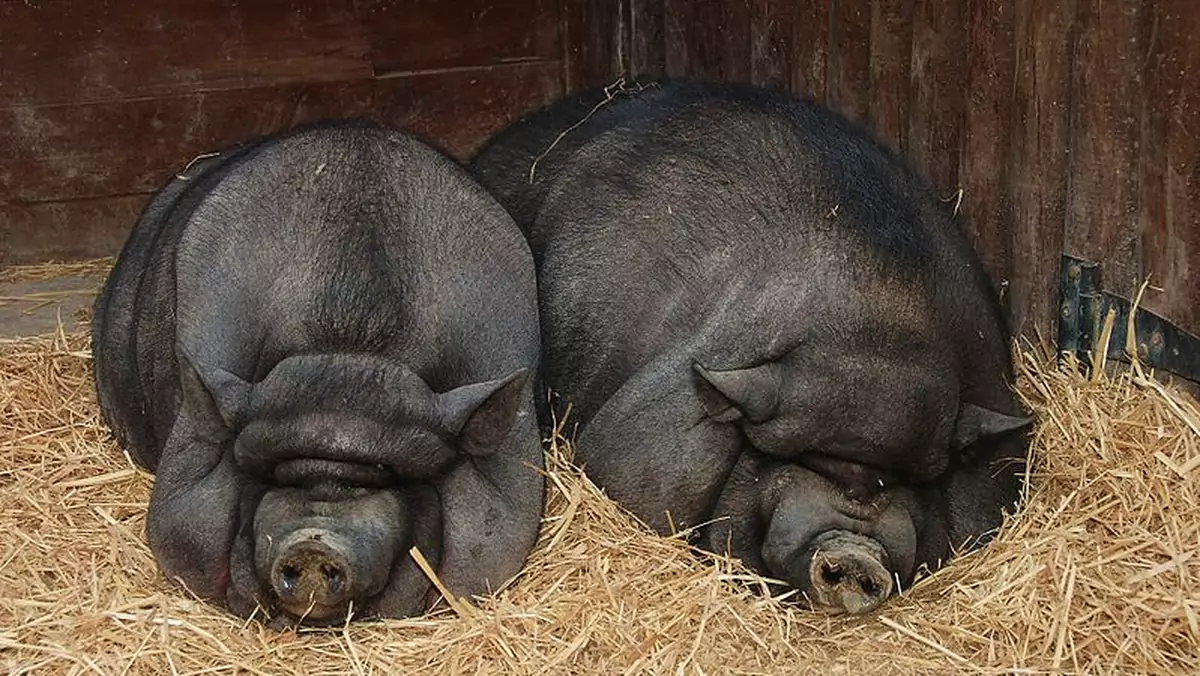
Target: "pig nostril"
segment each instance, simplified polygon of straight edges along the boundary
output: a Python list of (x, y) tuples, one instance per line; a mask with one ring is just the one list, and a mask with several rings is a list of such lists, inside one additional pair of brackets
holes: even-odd
[(330, 564), (323, 564), (320, 568), (323, 577), (327, 588), (330, 592), (335, 594), (341, 591), (344, 584), (344, 572), (337, 566)]
[(299, 569), (292, 565), (285, 565), (280, 568), (280, 582), (284, 591), (290, 592), (295, 590), (298, 584), (301, 573)]
[(821, 575), (823, 580), (828, 584), (832, 586), (839, 584), (844, 579), (844, 574), (840, 566), (836, 564), (827, 564), (822, 567)]
[(878, 595), (881, 588), (874, 579), (865, 576), (859, 579), (859, 583), (861, 588), (866, 595), (870, 597), (873, 597)]

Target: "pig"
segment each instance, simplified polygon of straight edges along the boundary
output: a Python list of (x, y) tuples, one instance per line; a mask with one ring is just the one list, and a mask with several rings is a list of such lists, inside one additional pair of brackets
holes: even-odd
[(409, 551), (415, 546), (452, 594), (468, 598), (498, 588), (519, 571), (536, 538), (543, 502), (543, 453), (533, 400), (540, 350), (534, 266), (527, 244), (509, 215), (457, 162), (407, 133), (365, 120), (329, 120), (243, 143), (197, 159), (154, 195), (138, 220), (95, 302), (92, 335), (95, 380), (102, 419), (132, 460), (155, 475), (145, 521), (148, 542), (161, 572), (194, 594), (244, 617), (258, 616), (274, 627), (339, 623), (355, 617), (405, 617), (425, 613), (440, 597)]
[(534, 112), (497, 134), (471, 161), (472, 172), (512, 214), (530, 242), (538, 274), (544, 384), (570, 405), (577, 431), (575, 460), (608, 495), (659, 533), (687, 531), (703, 549), (736, 557), (820, 610), (835, 613), (866, 613), (957, 552), (984, 544), (1020, 500), (1031, 419), (1015, 397), (1008, 330), (990, 281), (950, 210), (917, 172), (863, 128), (819, 103), (747, 85), (671, 80), (583, 92)]

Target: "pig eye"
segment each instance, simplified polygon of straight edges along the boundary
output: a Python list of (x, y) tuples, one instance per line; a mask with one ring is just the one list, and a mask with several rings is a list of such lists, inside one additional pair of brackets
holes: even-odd
[(799, 456), (798, 461), (800, 465), (820, 475), (846, 492), (847, 496), (855, 500), (868, 501), (887, 487), (895, 483), (891, 474), (880, 468), (868, 464), (843, 459), (819, 453), (807, 452)]
[(313, 458), (301, 458), (280, 463), (274, 468), (273, 478), (276, 485), (303, 488), (325, 483), (332, 483), (348, 487), (369, 488), (385, 488), (395, 484), (396, 478), (392, 471), (381, 465), (370, 465)]

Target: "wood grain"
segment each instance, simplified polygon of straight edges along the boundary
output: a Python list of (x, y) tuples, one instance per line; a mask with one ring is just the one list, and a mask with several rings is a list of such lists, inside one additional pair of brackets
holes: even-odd
[(729, 81), (749, 81), (751, 68), (751, 12), (747, 0), (666, 0), (664, 11), (667, 72), (672, 75)]
[(826, 102), (852, 119), (866, 119), (870, 109), (871, 11), (870, 3), (860, 0), (830, 0), (827, 79), (825, 97)]
[(793, 34), (793, 46), (792, 51), (795, 62), (791, 70), (791, 91), (800, 95), (805, 95), (820, 100), (826, 100), (828, 90), (830, 37), (830, 7), (832, 0), (797, 0)]
[(1153, 190), (1141, 193), (1151, 206), (1143, 205), (1143, 272), (1151, 276), (1151, 283), (1164, 291), (1148, 295), (1147, 305), (1192, 332), (1200, 335), (1200, 138), (1200, 42), (1200, 13), (1191, 0), (1169, 0), (1156, 4), (1149, 29), (1161, 37), (1161, 55), (1152, 74), (1155, 85), (1143, 98), (1161, 126), (1162, 145), (1143, 139), (1144, 152), (1162, 153), (1161, 158), (1149, 157), (1143, 162), (1155, 165), (1155, 175), (1161, 170), (1161, 203)]
[(294, 82), (334, 81), (371, 76), (367, 39), (351, 0), (330, 0), (320, 3), (280, 0), (220, 4), (202, 0), (96, 0), (80, 2), (52, 1), (0, 3), (0, 107), (93, 103), (226, 90)]
[(1138, 176), (1139, 117), (1142, 93), (1142, 69), (1145, 58), (1139, 25), (1141, 0), (1078, 0), (1078, 35), (1075, 46), (1072, 92), (1070, 190), (1066, 218), (1066, 250), (1071, 254), (1103, 262), (1102, 283), (1107, 290), (1129, 296), (1140, 282), (1140, 254)]
[(959, 173), (963, 194), (962, 206), (973, 242), (1006, 308), (1011, 297), (1006, 290), (1013, 272), (1013, 237), (1015, 225), (1011, 185), (1014, 112), (1013, 94), (1016, 72), (1016, 0), (970, 0), (968, 17), (969, 33), (968, 76), (964, 131)]
[(1064, 239), (1070, 121), (1071, 70), (1073, 66), (1072, 34), (1075, 17), (1075, 0), (1051, 3), (1034, 0), (1016, 0), (1015, 37), (1017, 48), (1011, 171), (1007, 188), (1013, 199), (1014, 219), (1013, 246), (1015, 261), (1007, 292), (1014, 331), (1033, 337), (1040, 336), (1052, 345), (1058, 334), (1059, 269)]
[(472, 67), (554, 59), (559, 58), (558, 0), (494, 0), (484, 3), (455, 0), (367, 0), (359, 5), (370, 44), (370, 60), (376, 76), (449, 68)]
[(750, 78), (753, 83), (772, 88), (787, 88), (793, 81), (792, 70), (799, 65), (794, 54), (795, 44), (794, 38), (797, 16), (797, 3), (792, 0), (752, 0), (750, 7), (752, 11), (750, 35)]
[(870, 49), (870, 99), (868, 118), (874, 131), (899, 151), (906, 147), (909, 106), (911, 58), (914, 0), (874, 0), (871, 4)]
[(911, 56), (911, 81), (908, 136), (906, 146), (908, 153), (932, 180), (935, 187), (946, 199), (957, 199), (953, 196), (960, 186), (958, 174), (959, 161), (963, 140), (967, 78), (967, 31), (965, 3), (940, 0), (916, 0), (913, 16), (913, 40)]

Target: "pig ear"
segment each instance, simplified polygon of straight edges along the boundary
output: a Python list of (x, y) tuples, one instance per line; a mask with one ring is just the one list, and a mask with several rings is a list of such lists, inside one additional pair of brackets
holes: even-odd
[(441, 418), (450, 432), (458, 437), (465, 449), (474, 454), (483, 454), (507, 437), (521, 407), (521, 396), (529, 371), (523, 368), (499, 379), (462, 386), (438, 396), (438, 407)]
[(954, 445), (958, 448), (963, 448), (982, 438), (1013, 431), (1032, 425), (1034, 418), (1027, 416), (1012, 416), (968, 403), (964, 403), (959, 413), (954, 434)]
[(182, 394), (182, 408), (188, 412), (199, 433), (203, 438), (216, 442), (224, 441), (231, 437), (239, 416), (248, 397), (251, 386), (233, 374), (220, 369), (211, 369), (196, 365), (185, 348), (177, 344), (176, 353), (180, 374), (180, 382)]
[(781, 380), (779, 365), (772, 362), (749, 368), (719, 371), (707, 368), (695, 361), (692, 368), (700, 377), (699, 385), (702, 406), (709, 417), (720, 422), (729, 422), (744, 418), (751, 422), (762, 422), (774, 416), (778, 409)]

